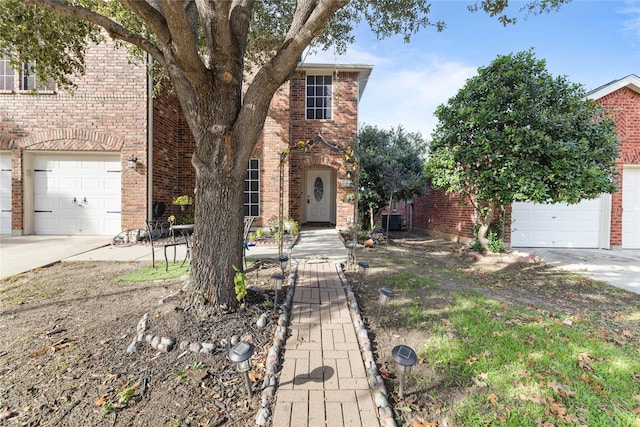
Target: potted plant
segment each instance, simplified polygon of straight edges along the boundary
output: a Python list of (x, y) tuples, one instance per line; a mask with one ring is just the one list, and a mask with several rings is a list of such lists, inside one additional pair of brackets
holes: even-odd
[(173, 198), (172, 203), (174, 205), (179, 205), (183, 211), (186, 210), (186, 207), (193, 204), (193, 199), (191, 196), (187, 195), (181, 195)]

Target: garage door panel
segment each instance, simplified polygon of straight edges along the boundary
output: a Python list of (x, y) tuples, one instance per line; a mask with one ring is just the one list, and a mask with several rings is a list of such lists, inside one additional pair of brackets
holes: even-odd
[(598, 243), (600, 220), (600, 210), (601, 198), (586, 200), (576, 205), (568, 205), (564, 203), (556, 204), (540, 204), (517, 202), (512, 205), (512, 223), (511, 246), (516, 247), (556, 247), (579, 248), (598, 248)]
[(0, 234), (11, 234), (11, 222), (12, 196), (11, 187), (12, 183), (11, 170), (11, 153), (2, 153), (0, 156)]
[(626, 249), (640, 249), (640, 167), (628, 166), (623, 168), (622, 209), (622, 247)]
[[(37, 173), (34, 185), (36, 198), (35, 210), (52, 210), (52, 215), (48, 216), (35, 214), (35, 228), (36, 234), (79, 234), (114, 235), (120, 231), (120, 198), (121, 178), (119, 163), (119, 157), (103, 155), (44, 154), (36, 156), (35, 162), (36, 168), (47, 172)], [(113, 204), (115, 214), (108, 214), (106, 207)], [(109, 156), (114, 160), (106, 160)]]

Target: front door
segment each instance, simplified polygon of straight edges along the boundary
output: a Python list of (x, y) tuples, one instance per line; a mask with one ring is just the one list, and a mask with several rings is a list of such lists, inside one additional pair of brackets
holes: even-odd
[(331, 178), (331, 169), (308, 169), (306, 176), (306, 222), (331, 222), (332, 191)]

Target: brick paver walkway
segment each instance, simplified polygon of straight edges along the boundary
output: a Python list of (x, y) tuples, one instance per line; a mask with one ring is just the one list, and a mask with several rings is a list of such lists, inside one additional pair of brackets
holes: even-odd
[(369, 388), (362, 358), (344, 290), (337, 272), (337, 266), (332, 263), (301, 263), (299, 267), (293, 301), (290, 325), (291, 335), (286, 342), (283, 365), (278, 388), (273, 419), (273, 427), (290, 426), (310, 427), (315, 426), (380, 426)]

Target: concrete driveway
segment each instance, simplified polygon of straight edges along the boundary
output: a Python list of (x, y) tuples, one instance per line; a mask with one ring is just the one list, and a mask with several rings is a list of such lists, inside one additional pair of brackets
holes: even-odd
[(105, 236), (47, 236), (42, 235), (14, 236), (2, 235), (0, 239), (0, 278), (4, 278), (36, 268), (48, 265), (69, 257), (111, 244), (111, 237)]
[(554, 267), (580, 274), (593, 279), (603, 281), (620, 288), (640, 294), (640, 250), (612, 250), (590, 249), (567, 249), (531, 248), (518, 248), (518, 252), (527, 252), (540, 258), (542, 262)]

